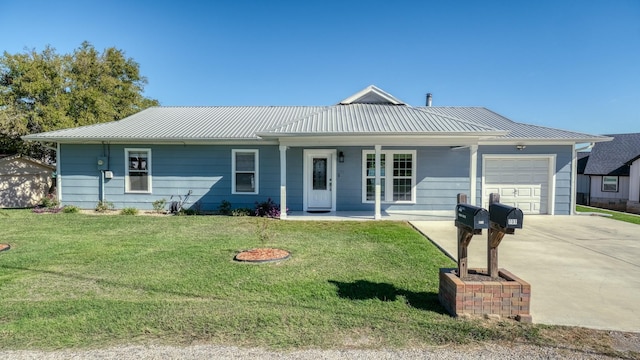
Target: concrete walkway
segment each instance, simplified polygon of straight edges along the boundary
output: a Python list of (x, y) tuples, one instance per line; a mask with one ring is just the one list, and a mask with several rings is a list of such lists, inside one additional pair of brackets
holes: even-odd
[[(531, 314), (535, 323), (576, 326), (600, 329), (636, 332), (640, 332), (640, 226), (597, 216), (541, 216), (524, 216), (524, 228), (511, 235), (506, 235), (499, 247), (499, 268), (505, 268), (532, 285)], [(457, 255), (456, 229), (452, 221), (411, 221), (415, 227), (455, 259)], [(469, 268), (486, 268), (486, 256), (487, 236), (484, 230), (482, 235), (475, 235), (469, 246)]]

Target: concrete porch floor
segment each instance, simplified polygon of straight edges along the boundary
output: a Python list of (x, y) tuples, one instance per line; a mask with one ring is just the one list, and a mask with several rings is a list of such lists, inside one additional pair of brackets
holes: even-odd
[[(303, 211), (291, 211), (287, 216), (287, 220), (299, 220), (334, 221), (361, 221), (374, 220), (374, 216), (373, 211), (338, 211), (322, 213), (311, 213)], [(455, 220), (453, 211), (449, 212), (411, 211), (391, 211), (387, 212), (383, 211), (381, 220), (402, 221), (449, 221), (453, 222)]]

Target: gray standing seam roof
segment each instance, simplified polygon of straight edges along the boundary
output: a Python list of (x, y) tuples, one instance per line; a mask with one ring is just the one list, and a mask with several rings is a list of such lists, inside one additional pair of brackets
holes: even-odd
[(136, 142), (247, 140), (258, 140), (262, 137), (324, 135), (370, 135), (411, 134), (478, 135), (495, 136), (496, 140), (512, 141), (517, 139), (534, 140), (547, 140), (593, 141), (603, 137), (514, 122), (483, 107), (412, 107), (408, 105), (371, 104), (353, 103), (346, 105), (318, 106), (225, 106), (203, 107), (152, 107), (118, 121), (24, 136), (25, 140), (64, 142), (115, 141)]
[(474, 123), (467, 122), (450, 116), (426, 112), (410, 106), (379, 104), (349, 104), (332, 106), (261, 133), (261, 135), (339, 134), (346, 134), (350, 135), (361, 134), (453, 133), (492, 133), (502, 135), (506, 132), (498, 129)]
[(499, 129), (506, 129), (510, 132), (504, 137), (508, 139), (580, 139), (599, 138), (599, 136), (539, 126), (515, 122), (503, 116), (483, 107), (420, 107), (422, 110), (453, 117), (483, 125)]
[(590, 154), (584, 173), (590, 175), (629, 176), (630, 163), (636, 160), (640, 157), (640, 133), (630, 133), (628, 134), (614, 134), (606, 136), (614, 137), (612, 141), (599, 143), (595, 144)]

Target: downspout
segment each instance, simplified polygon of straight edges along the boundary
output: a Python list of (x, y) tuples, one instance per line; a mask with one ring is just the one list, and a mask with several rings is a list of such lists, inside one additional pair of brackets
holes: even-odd
[(590, 144), (581, 148), (577, 148), (575, 143), (573, 147), (572, 168), (572, 184), (571, 188), (572, 188), (570, 199), (571, 199), (570, 204), (571, 208), (569, 213), (572, 215), (577, 215), (576, 209), (577, 183), (577, 153), (583, 151), (590, 150), (595, 144), (595, 142), (591, 142)]
[(60, 143), (56, 143), (56, 148), (56, 195), (58, 202), (62, 203), (62, 178), (60, 169), (61, 169), (60, 153), (60, 149), (61, 149)]

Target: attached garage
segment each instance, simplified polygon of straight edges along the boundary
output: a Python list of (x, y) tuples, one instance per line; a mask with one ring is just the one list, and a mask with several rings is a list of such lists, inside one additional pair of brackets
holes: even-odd
[(553, 214), (554, 204), (550, 199), (554, 199), (554, 179), (555, 155), (483, 155), (482, 193), (483, 207), (488, 208), (489, 194), (494, 193), (500, 194), (500, 202), (512, 206), (520, 208), (524, 214)]

